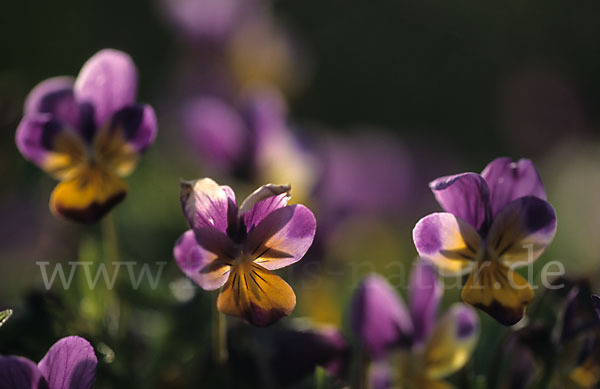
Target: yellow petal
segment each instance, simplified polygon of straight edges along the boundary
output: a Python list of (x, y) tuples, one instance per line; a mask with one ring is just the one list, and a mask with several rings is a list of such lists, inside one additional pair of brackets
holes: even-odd
[(72, 179), (59, 183), (51, 195), (50, 204), (51, 211), (56, 215), (79, 222), (90, 223), (97, 221), (115, 206), (119, 202), (125, 197), (127, 190), (127, 184), (115, 175), (103, 169), (93, 167), (89, 167), (79, 171), (77, 175)]
[(87, 158), (87, 151), (82, 139), (78, 136), (69, 131), (65, 130), (54, 137), (51, 151), (49, 151), (42, 164), (42, 168), (54, 177), (60, 180), (64, 180), (71, 179), (78, 174)]
[(432, 380), (437, 380), (447, 376), (459, 370), (467, 363), (475, 348), (479, 337), (479, 322), (478, 317), (474, 309), (462, 303), (456, 303), (438, 320), (432, 333), (425, 346), (424, 355), (424, 367), (427, 377)]
[(217, 306), (220, 311), (225, 314), (242, 318), (257, 326), (267, 326), (288, 315), (293, 311), (296, 303), (296, 297), (291, 287), (280, 277), (254, 263), (248, 262), (232, 267), (229, 278), (217, 300)]
[(122, 131), (118, 128), (111, 130), (107, 127), (101, 129), (94, 143), (94, 149), (95, 157), (102, 165), (115, 172), (122, 177), (129, 175), (135, 168), (139, 160), (140, 155), (131, 145), (126, 142)]
[(480, 262), (470, 275), (461, 293), (462, 299), (466, 302), (484, 311), (504, 325), (512, 325), (518, 322), (524, 315), (526, 305), (532, 301), (534, 294), (531, 285), (520, 274), (497, 261)]

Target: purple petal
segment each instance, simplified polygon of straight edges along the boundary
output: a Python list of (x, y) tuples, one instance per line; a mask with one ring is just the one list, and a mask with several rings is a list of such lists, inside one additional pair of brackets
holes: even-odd
[(483, 226), (487, 219), (489, 203), (489, 189), (487, 183), (480, 175), (473, 173), (463, 173), (458, 175), (442, 177), (437, 179), (430, 183), (430, 187), (439, 203), (445, 211), (451, 213), (469, 223), (477, 230)]
[(230, 223), (232, 219), (237, 217), (237, 207), (233, 192), (229, 187), (219, 186), (216, 182), (209, 178), (205, 178), (197, 180), (182, 183), (181, 200), (184, 213), (190, 225), (193, 229), (214, 229), (226, 235)]
[(413, 331), (413, 326), (408, 312), (403, 302), (387, 281), (376, 274), (365, 277), (354, 293), (351, 304), (351, 323), (353, 330), (365, 349), (374, 359), (384, 358), (389, 348), (411, 342)]
[(481, 174), (486, 181), (490, 189), (490, 204), (493, 217), (510, 202), (518, 198), (526, 196), (533, 196), (545, 200), (546, 194), (539, 175), (532, 162), (527, 159), (521, 159), (514, 163), (512, 159), (504, 157), (496, 159), (488, 164)]
[(599, 318), (600, 318), (600, 296), (596, 295), (592, 295), (592, 304)]
[(316, 230), (316, 221), (312, 212), (303, 205), (291, 205), (273, 211), (249, 232), (246, 244), (246, 252), (251, 254), (256, 263), (269, 270), (275, 270), (284, 267), (301, 260), (312, 244)]
[(24, 110), (26, 115), (38, 113), (49, 113), (53, 119), (70, 124), (73, 128), (77, 127), (79, 118), (79, 107), (75, 99), (73, 91), (73, 86), (74, 80), (70, 77), (55, 77), (43, 81), (34, 87), (26, 98)]
[(468, 273), (480, 258), (484, 249), (482, 239), (472, 226), (454, 215), (449, 213), (434, 213), (419, 220), (413, 231), (413, 238), (416, 249), (421, 257), (431, 262), (444, 275), (462, 275)]
[(157, 133), (158, 126), (156, 116), (152, 107), (148, 105), (139, 104), (135, 104), (123, 108), (114, 114), (110, 127), (111, 131), (120, 130), (126, 143), (132, 147), (136, 151), (141, 153), (147, 149), (155, 140)]
[(240, 207), (239, 212), (242, 217), (247, 230), (250, 231), (253, 227), (257, 225), (272, 212), (278, 209), (286, 206), (291, 196), (289, 192), (291, 188), (289, 185), (278, 185), (268, 184), (259, 188), (247, 197), (242, 203)]
[(393, 387), (393, 383), (392, 374), (388, 361), (374, 361), (369, 368), (369, 378), (370, 388), (375, 389), (389, 389)]
[(272, 88), (261, 88), (251, 92), (247, 98), (244, 109), (245, 115), (253, 131), (259, 149), (263, 148), (274, 137), (281, 135), (282, 130), (287, 128), (286, 122), (287, 108), (283, 97), (280, 92)]
[(104, 49), (92, 56), (83, 66), (77, 78), (74, 88), (76, 97), (79, 102), (87, 102), (93, 104), (95, 115), (95, 123), (99, 127), (103, 124), (116, 112), (122, 108), (134, 103), (137, 95), (137, 71), (131, 57), (123, 52), (111, 49)]
[(555, 211), (549, 203), (536, 197), (528, 196), (516, 199), (503, 208), (492, 224), (488, 237), (488, 250), (508, 264), (519, 262), (531, 262), (538, 258), (552, 241), (556, 232), (557, 223)]
[(198, 150), (201, 156), (206, 163), (218, 169), (229, 170), (235, 169), (240, 161), (249, 156), (249, 151), (245, 149), (249, 140), (248, 129), (239, 114), (231, 107), (217, 98), (203, 97), (186, 105), (183, 111), (183, 124), (187, 135), (191, 142)]
[(219, 288), (225, 284), (229, 275), (230, 266), (218, 261), (218, 255), (206, 250), (198, 244), (194, 231), (190, 229), (181, 236), (176, 243), (174, 249), (174, 257), (181, 270), (205, 290), (214, 290)]
[(0, 356), (0, 386), (4, 389), (49, 389), (48, 385), (42, 373), (38, 368), (35, 363), (25, 358), (8, 356)]
[(415, 342), (421, 343), (427, 338), (433, 326), (441, 297), (443, 293), (442, 286), (438, 279), (436, 271), (429, 265), (419, 260), (415, 265), (412, 272), (410, 283), (410, 302), (411, 316), (413, 321)]
[(25, 116), (17, 128), (15, 139), (17, 147), (24, 157), (59, 179), (73, 178), (73, 173), (77, 171), (78, 166), (86, 157), (87, 152), (84, 140), (74, 132), (69, 130), (60, 122), (51, 118), (50, 114), (39, 113)]
[(87, 340), (77, 336), (71, 336), (62, 339), (55, 343), (50, 349), (44, 358), (37, 365), (46, 378), (51, 389), (88, 389), (92, 388), (96, 378), (97, 359), (93, 348)]

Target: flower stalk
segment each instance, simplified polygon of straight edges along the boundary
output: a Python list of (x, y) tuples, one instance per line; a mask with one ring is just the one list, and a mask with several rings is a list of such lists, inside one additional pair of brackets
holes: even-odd
[(212, 325), (213, 333), (213, 359), (216, 365), (221, 366), (225, 365), (228, 359), (227, 340), (227, 323), (225, 315), (218, 310), (216, 303), (213, 306), (213, 321)]

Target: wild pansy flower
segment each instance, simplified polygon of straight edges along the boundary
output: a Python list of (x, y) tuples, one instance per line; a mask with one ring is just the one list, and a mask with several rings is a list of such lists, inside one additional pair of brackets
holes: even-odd
[(527, 280), (514, 271), (514, 267), (523, 266), (538, 258), (553, 239), (556, 229), (556, 216), (553, 207), (545, 200), (546, 194), (539, 176), (531, 161), (524, 159), (514, 162), (508, 158), (500, 158), (491, 162), (480, 175), (475, 173), (465, 173), (436, 179), (429, 185), (437, 200), (446, 212), (431, 214), (421, 219), (414, 228), (413, 237), (416, 248), (420, 255), (434, 264), (444, 276), (458, 276), (470, 273), (461, 294), (464, 301), (486, 312), (504, 325), (513, 325), (523, 317), (526, 305), (533, 299), (534, 293)]
[(402, 300), (384, 279), (375, 275), (368, 276), (361, 282), (354, 295), (351, 307), (351, 324), (363, 347), (374, 361), (371, 373), (371, 383), (378, 388), (396, 387), (407, 388), (421, 388), (440, 387), (445, 388), (449, 386), (443, 379), (462, 368), (469, 359), (476, 345), (479, 333), (479, 322), (476, 312), (466, 304), (455, 303), (442, 317), (435, 319), (442, 294), (442, 287), (433, 268), (420, 260), (415, 266), (411, 275), (409, 301), (411, 306), (407, 309)]
[(296, 298), (291, 286), (271, 271), (282, 268), (300, 260), (311, 246), (316, 230), (315, 217), (309, 209), (302, 205), (288, 205), (290, 186), (264, 185), (248, 196), (238, 208), (234, 193), (230, 187), (219, 185), (208, 177), (194, 181), (182, 183), (181, 199), (184, 213), (191, 228), (177, 242), (174, 249), (174, 256), (181, 270), (205, 290), (213, 290), (223, 287), (217, 300), (217, 308), (221, 313), (242, 318), (257, 326), (266, 326), (291, 313), (296, 303)]
[(75, 80), (69, 77), (50, 78), (37, 85), (27, 97), (24, 109), (25, 114), (16, 132), (16, 144), (23, 156), (60, 181), (50, 197), (50, 209), (56, 215), (80, 222), (89, 223), (97, 221), (125, 197), (128, 185), (120, 178), (131, 173), (137, 164), (141, 154), (154, 140), (157, 132), (157, 122), (152, 106), (136, 103), (137, 71), (131, 58), (125, 53), (110, 49), (105, 49), (97, 53), (86, 62)]
[(192, 100), (184, 106), (182, 114), (183, 126), (192, 145), (196, 147), (205, 164), (216, 171), (225, 172), (254, 181), (289, 182), (294, 186), (296, 198), (303, 199), (316, 183), (316, 164), (309, 152), (302, 146), (287, 122), (287, 107), (282, 95), (274, 89), (261, 87), (248, 91), (238, 105), (216, 97), (204, 96)]
[(55, 343), (37, 365), (29, 359), (13, 356), (0, 356), (0, 386), (5, 389), (91, 389), (95, 381), (97, 361), (93, 348), (87, 340), (77, 336), (71, 336), (62, 339)]

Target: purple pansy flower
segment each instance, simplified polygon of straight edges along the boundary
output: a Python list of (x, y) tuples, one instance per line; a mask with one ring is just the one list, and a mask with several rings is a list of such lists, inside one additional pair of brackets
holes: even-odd
[(204, 289), (213, 290), (223, 287), (217, 301), (217, 307), (222, 313), (243, 318), (257, 326), (266, 326), (291, 313), (296, 303), (295, 294), (289, 285), (271, 271), (282, 268), (300, 260), (311, 245), (315, 234), (316, 222), (313, 213), (303, 205), (288, 205), (290, 186), (264, 185), (246, 198), (238, 208), (234, 193), (230, 187), (220, 185), (208, 178), (182, 183), (181, 199), (184, 213), (191, 228), (177, 242), (174, 249), (174, 256), (181, 270)]
[(37, 365), (30, 360), (22, 357), (8, 356), (0, 356), (0, 386), (4, 389), (91, 389), (95, 381), (97, 361), (93, 348), (87, 340), (77, 336), (71, 336), (62, 339), (55, 343), (44, 357)]
[(85, 63), (76, 79), (65, 77), (50, 78), (37, 85), (30, 93), (25, 102), (24, 116), (16, 131), (16, 144), (23, 156), (62, 182), (52, 192), (50, 207), (53, 213), (79, 222), (91, 223), (97, 221), (123, 199), (127, 191), (126, 183), (120, 178), (128, 175), (133, 171), (143, 151), (154, 141), (157, 131), (157, 123), (154, 111), (150, 105), (136, 104), (137, 82), (137, 71), (131, 58), (125, 53), (110, 49), (106, 49), (97, 53)]
[(515, 267), (522, 266), (537, 259), (551, 242), (556, 232), (556, 216), (553, 207), (545, 200), (546, 194), (539, 176), (531, 161), (524, 159), (514, 162), (508, 158), (498, 158), (490, 163), (481, 174), (466, 173), (435, 179), (430, 186), (437, 200), (446, 212), (431, 214), (421, 219), (414, 228), (413, 237), (416, 248), (420, 255), (435, 265), (442, 274), (457, 276), (470, 273), (462, 292), (462, 297), (465, 302), (483, 310), (504, 325), (513, 325), (523, 317), (526, 305), (533, 299), (534, 293), (527, 280), (514, 271)]
[[(378, 388), (386, 388), (396, 383), (401, 387), (430, 387), (427, 385), (445, 385), (442, 379), (463, 367), (470, 357), (476, 345), (479, 333), (479, 322), (476, 312), (467, 305), (459, 303), (454, 305), (441, 317), (436, 320), (439, 302), (442, 296), (442, 287), (433, 268), (423, 261), (417, 261), (411, 275), (409, 299), (410, 305), (408, 309), (398, 295), (384, 279), (376, 275), (368, 276), (361, 282), (354, 295), (351, 307), (351, 324), (364, 349), (375, 362), (371, 370), (371, 383)], [(391, 370), (385, 360), (395, 356), (392, 367), (399, 370)]]

